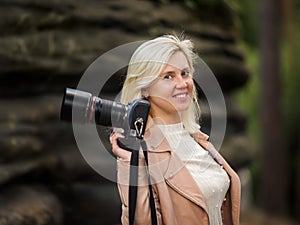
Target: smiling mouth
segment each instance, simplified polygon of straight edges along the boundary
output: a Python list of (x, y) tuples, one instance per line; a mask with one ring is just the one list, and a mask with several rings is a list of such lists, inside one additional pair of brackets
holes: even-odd
[(182, 94), (178, 94), (173, 96), (173, 98), (186, 98), (188, 94), (186, 93)]

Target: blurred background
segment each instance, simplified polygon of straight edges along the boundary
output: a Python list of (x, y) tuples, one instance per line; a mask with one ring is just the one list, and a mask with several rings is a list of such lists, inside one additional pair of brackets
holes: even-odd
[[(209, 65), (219, 82), (225, 97), (227, 110), (227, 123), (226, 134), (221, 152), (239, 174), (242, 182), (242, 193), (241, 218), (242, 224), (300, 224), (300, 131), (299, 114), (300, 66), (298, 62), (300, 47), (300, 2), (296, 0), (185, 0), (181, 1), (161, 0), (129, 1), (73, 0), (0, 0), (0, 205), (0, 225), (109, 225), (120, 224), (120, 201), (115, 183), (107, 180), (90, 168), (81, 155), (74, 139), (71, 124), (59, 121), (60, 104), (65, 87), (75, 87), (86, 69), (98, 56), (113, 48), (130, 42), (150, 39), (166, 33), (179, 35), (183, 33), (195, 43), (195, 48), (200, 57)], [(115, 96), (122, 86), (122, 74), (116, 73), (107, 83), (101, 92), (107, 98)], [(210, 131), (210, 117), (209, 108), (200, 90), (199, 96), (202, 110), (201, 127), (206, 132)], [(107, 141), (107, 133), (99, 127), (99, 133), (103, 141)]]

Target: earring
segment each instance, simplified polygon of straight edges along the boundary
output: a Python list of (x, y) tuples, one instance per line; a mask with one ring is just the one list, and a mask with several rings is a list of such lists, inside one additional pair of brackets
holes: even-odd
[(143, 96), (143, 98), (148, 99), (149, 95), (149, 93), (145, 93)]
[(148, 99), (149, 95), (148, 90), (147, 92), (146, 88), (142, 88), (142, 89), (141, 93), (143, 98)]

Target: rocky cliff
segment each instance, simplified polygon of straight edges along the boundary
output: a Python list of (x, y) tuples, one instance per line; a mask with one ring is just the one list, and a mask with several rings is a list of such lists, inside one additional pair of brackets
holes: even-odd
[[(86, 69), (98, 56), (111, 49), (120, 45), (135, 41), (144, 40), (166, 33), (184, 33), (194, 41), (198, 54), (211, 68), (220, 84), (225, 96), (228, 120), (225, 140), (222, 152), (236, 169), (243, 167), (251, 158), (252, 150), (245, 132), (246, 124), (246, 117), (239, 112), (232, 98), (232, 93), (246, 84), (249, 75), (245, 65), (243, 53), (238, 46), (239, 34), (233, 23), (222, 23), (222, 21), (232, 21), (229, 14), (221, 20), (214, 20), (214, 12), (222, 11), (222, 8), (214, 11), (211, 7), (192, 10), (177, 2), (165, 4), (154, 1), (136, 1), (56, 0), (41, 1), (35, 0), (0, 0), (0, 8), (0, 151), (0, 225), (10, 225), (83, 224), (87, 225), (100, 224), (118, 224), (120, 213), (119, 199), (115, 184), (102, 178), (89, 167), (79, 152), (74, 139), (71, 124), (59, 122), (59, 113), (63, 91), (66, 86), (75, 87)], [(116, 76), (107, 83), (104, 91), (106, 95), (115, 95), (122, 85)], [(203, 105), (202, 125), (204, 130), (209, 131), (209, 112), (207, 105)]]

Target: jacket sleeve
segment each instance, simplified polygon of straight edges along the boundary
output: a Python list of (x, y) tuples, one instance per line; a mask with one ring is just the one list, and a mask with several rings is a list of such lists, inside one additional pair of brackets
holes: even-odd
[[(139, 164), (138, 187), (137, 199), (135, 215), (135, 225), (151, 225), (151, 212), (149, 202), (149, 190), (146, 169), (143, 165), (144, 165), (144, 159), (140, 158), (139, 160)], [(128, 202), (129, 204), (128, 195), (129, 185), (130, 165), (130, 161), (118, 160), (118, 188), (120, 197), (122, 204), (122, 212), (121, 219), (122, 225), (129, 225), (129, 212), (128, 214), (129, 207)], [(157, 220), (158, 224), (162, 224), (160, 211), (160, 207), (157, 194), (155, 190), (155, 185), (153, 183), (152, 188), (154, 196), (156, 211)]]

